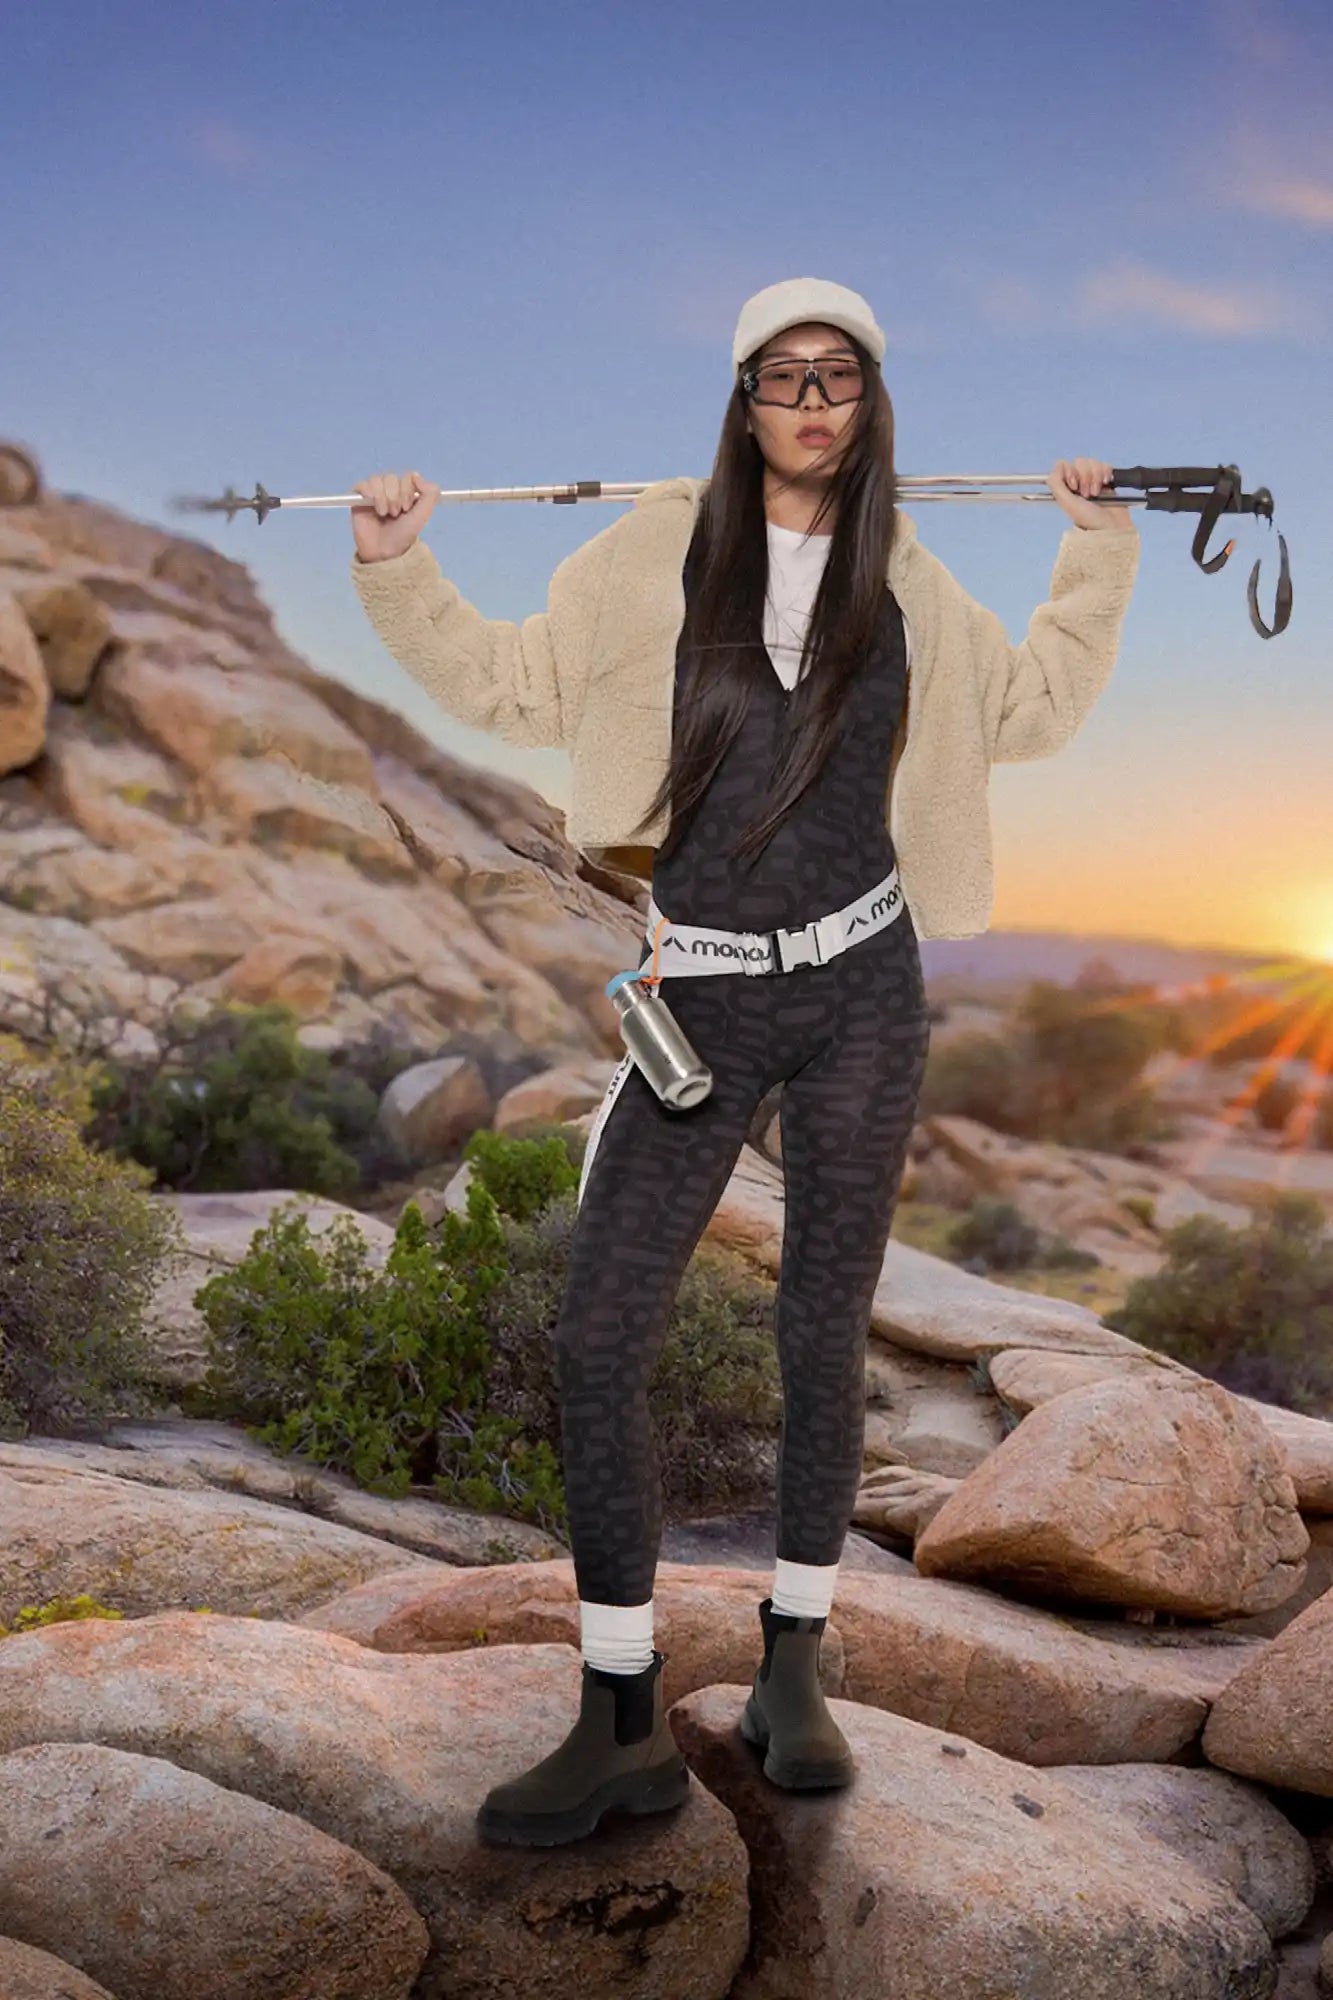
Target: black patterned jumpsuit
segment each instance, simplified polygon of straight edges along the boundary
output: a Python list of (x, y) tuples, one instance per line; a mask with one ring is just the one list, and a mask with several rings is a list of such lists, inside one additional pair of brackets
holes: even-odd
[[(652, 1597), (662, 1526), (660, 1471), (649, 1419), (648, 1389), (683, 1273), (729, 1181), (759, 1102), (779, 1082), (785, 1214), (775, 1328), (784, 1404), (777, 1468), (777, 1557), (820, 1566), (838, 1562), (862, 1475), (865, 1425), (865, 1345), (870, 1309), (895, 1209), (929, 1046), (929, 1021), (916, 932), (905, 900), (888, 926), (823, 963), (770, 974), (670, 974), (658, 989), (715, 1080), (710, 1095), (686, 1112), (667, 1108), (627, 1054), (615, 1072), (588, 1136), (566, 1284), (555, 1333), (564, 1479), (578, 1596), (584, 1601), (635, 1606)], [(876, 638), (849, 687), (840, 735), (823, 769), (757, 857), (732, 862), (725, 851), (764, 802), (788, 693), (772, 667), (681, 839), (656, 854), (651, 887), (670, 921), (758, 931), (803, 925), (851, 901), (886, 875), (896, 858), (884, 814), (891, 754), (905, 706), (906, 650), (902, 613), (886, 582)], [(674, 682), (677, 717), (687, 673), (683, 626)], [(694, 544), (683, 568), (687, 599), (694, 573)]]

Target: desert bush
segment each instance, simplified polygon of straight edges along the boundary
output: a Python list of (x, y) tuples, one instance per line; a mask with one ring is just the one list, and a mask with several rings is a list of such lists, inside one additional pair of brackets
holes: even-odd
[(1230, 1389), (1312, 1414), (1333, 1415), (1333, 1236), (1320, 1201), (1305, 1192), (1283, 1190), (1258, 1203), (1251, 1223), (1236, 1229), (1206, 1214), (1187, 1217), (1162, 1240), (1167, 1259), (1159, 1272), (1133, 1279), (1123, 1305), (1104, 1316), (1103, 1324), (1172, 1357)]
[[(429, 1231), (415, 1202), (406, 1204), (384, 1272), (371, 1269), (364, 1239), (350, 1217), (340, 1217), (317, 1240), (292, 1204), (275, 1211), (236, 1267), (209, 1280), (195, 1297), (207, 1325), (208, 1368), (199, 1407), (243, 1422), (276, 1447), (346, 1471), (371, 1489), (398, 1494), (418, 1485), (456, 1503), (534, 1521), (559, 1538), (568, 1531), (559, 1460), (559, 1413), (553, 1332), (563, 1296), (576, 1207), (565, 1145), (490, 1135), (473, 1147), (466, 1219), (448, 1211)], [(653, 1380), (653, 1425), (666, 1505), (685, 1510), (763, 1491), (781, 1390), (771, 1334), (771, 1295), (728, 1259), (698, 1253), (685, 1274)], [(503, 1213), (491, 1187), (518, 1212)], [(558, 1190), (538, 1203), (542, 1186)]]
[(1017, 1269), (1030, 1266), (1038, 1255), (1040, 1232), (1024, 1218), (1013, 1202), (991, 1198), (978, 1198), (948, 1232), (947, 1243), (951, 1257), (960, 1262), (972, 1258), (979, 1259), (992, 1268)]
[(444, 1214), (436, 1247), (415, 1202), (405, 1207), (383, 1272), (372, 1268), (364, 1235), (350, 1216), (338, 1216), (317, 1242), (311, 1239), (306, 1215), (290, 1203), (278, 1207), (239, 1264), (207, 1281), (195, 1297), (208, 1329), (204, 1397), (220, 1411), (258, 1425), (261, 1437), (281, 1450), (346, 1470), (371, 1489), (399, 1494), (437, 1470), (434, 1437), (441, 1415), (453, 1405), (474, 1410), (484, 1394), (485, 1339), (475, 1311), (479, 1298), (502, 1274), (503, 1241), (494, 1202), (479, 1181), (467, 1188), (467, 1218)]
[(969, 1031), (929, 1052), (917, 1116), (947, 1115), (971, 1117), (997, 1130), (1019, 1132), (1023, 1125), (1024, 1064), (1021, 1052), (1012, 1040), (984, 1031)]
[(1124, 1150), (1156, 1137), (1162, 1128), (1152, 1091), (1140, 1080), (1145, 1064), (1161, 1045), (1161, 1034), (1149, 1008), (1127, 1002), (1109, 1006), (1048, 981), (1033, 981), (1017, 1011), (1017, 1029), (1029, 1056), (1028, 1101), (1038, 1136), (1063, 1144), (1112, 1151)]
[(347, 1044), (329, 1057), (330, 1075), (339, 1081), (355, 1081), (364, 1086), (377, 1103), (396, 1076), (422, 1060), (420, 1051), (399, 1041), (393, 1029), (385, 1022), (376, 1021), (368, 1027), (357, 1042)]
[(360, 1058), (340, 1064), (324, 1052), (308, 1049), (298, 1039), (299, 1018), (285, 1005), (274, 1003), (255, 1008), (227, 1005), (203, 1017), (182, 1019), (170, 1032), (161, 1056), (151, 1061), (104, 1057), (93, 1092), (90, 1137), (101, 1147), (151, 1167), (162, 1186), (194, 1193), (288, 1187), (342, 1200), (405, 1164), (377, 1124), (379, 1093), (370, 1078), (390, 1077), (410, 1058), (376, 1044)]
[(555, 1119), (534, 1118), (523, 1121), (512, 1129), (508, 1136), (541, 1141), (553, 1137), (559, 1139), (576, 1176), (580, 1172), (587, 1145), (588, 1132), (579, 1126)]
[(945, 1243), (951, 1259), (974, 1269), (1086, 1269), (1098, 1266), (1100, 1259), (1061, 1236), (1048, 1235), (1029, 1222), (1012, 1201), (994, 1197), (978, 1197), (949, 1231)]
[(962, 1115), (1020, 1137), (1094, 1149), (1131, 1152), (1172, 1130), (1141, 1074), (1149, 1058), (1169, 1040), (1170, 1024), (1155, 1017), (1151, 1001), (1109, 993), (1096, 979), (1081, 987), (1067, 988), (1045, 981), (1033, 981), (1016, 1007), (1009, 1033), (971, 1032), (930, 1052), (921, 1094), (920, 1115)]
[(86, 1144), (78, 1124), (87, 1107), (87, 1081), (79, 1074), (34, 1061), (12, 1041), (0, 1053), (0, 1426), (11, 1435), (31, 1429), (55, 1433), (100, 1418), (149, 1414), (157, 1405), (151, 1387), (147, 1316), (155, 1290), (184, 1244), (177, 1218), (146, 1194), (152, 1175), (136, 1164), (114, 1160)]
[(1093, 1252), (1079, 1247), (1069, 1239), (1062, 1236), (1054, 1236), (1046, 1239), (1039, 1254), (1038, 1266), (1053, 1270), (1089, 1270), (1099, 1266), (1102, 1260)]
[(471, 1134), (463, 1150), (463, 1158), (490, 1192), (501, 1214), (526, 1222), (555, 1197), (577, 1188), (579, 1175), (563, 1137), (557, 1132), (545, 1137), (504, 1135), (485, 1127)]

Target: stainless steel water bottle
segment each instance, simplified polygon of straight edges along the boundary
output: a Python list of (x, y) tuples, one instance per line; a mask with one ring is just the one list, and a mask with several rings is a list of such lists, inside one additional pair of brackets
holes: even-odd
[(657, 988), (644, 985), (642, 969), (619, 972), (605, 988), (616, 1007), (625, 1047), (659, 1098), (672, 1109), (689, 1109), (710, 1094), (714, 1075), (697, 1055)]

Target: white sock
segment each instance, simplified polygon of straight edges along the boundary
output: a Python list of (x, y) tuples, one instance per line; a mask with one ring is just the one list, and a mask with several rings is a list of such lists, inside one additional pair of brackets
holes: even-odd
[(645, 1604), (634, 1606), (621, 1606), (579, 1600), (582, 1657), (587, 1664), (606, 1671), (630, 1674), (640, 1673), (652, 1664), (654, 1651), (654, 1601), (651, 1597)]
[(775, 1612), (802, 1617), (827, 1617), (830, 1613), (839, 1567), (838, 1563), (817, 1566), (797, 1563), (778, 1557), (775, 1562), (775, 1573), (772, 1593), (772, 1607)]

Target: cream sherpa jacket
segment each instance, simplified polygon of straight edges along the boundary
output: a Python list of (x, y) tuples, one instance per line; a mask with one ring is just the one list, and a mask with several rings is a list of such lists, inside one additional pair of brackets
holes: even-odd
[[(485, 618), (444, 575), (429, 547), (418, 539), (399, 557), (367, 565), (352, 557), (352, 580), (368, 617), (391, 655), (455, 718), (518, 746), (565, 748), (573, 765), (567, 837), (589, 860), (651, 880), (652, 851), (665, 837), (669, 818), (660, 813), (632, 846), (632, 831), (665, 773), (670, 748), (676, 644), (685, 614), (682, 569), (706, 479), (680, 476), (646, 486), (628, 510), (561, 561), (551, 578), (547, 609), (521, 621)], [(918, 539), (915, 522), (900, 508), (886, 575), (905, 617), (909, 647), (906, 729), (900, 729), (886, 788), (886, 812), (905, 898), (919, 937), (968, 937), (988, 929), (994, 893), (987, 779), (991, 763), (1051, 756), (1071, 739), (1110, 677), (1139, 559), (1138, 528), (1086, 530), (1071, 524), (1060, 539), (1048, 601), (1036, 607), (1022, 643), (1011, 645), (999, 617), (973, 600)]]

